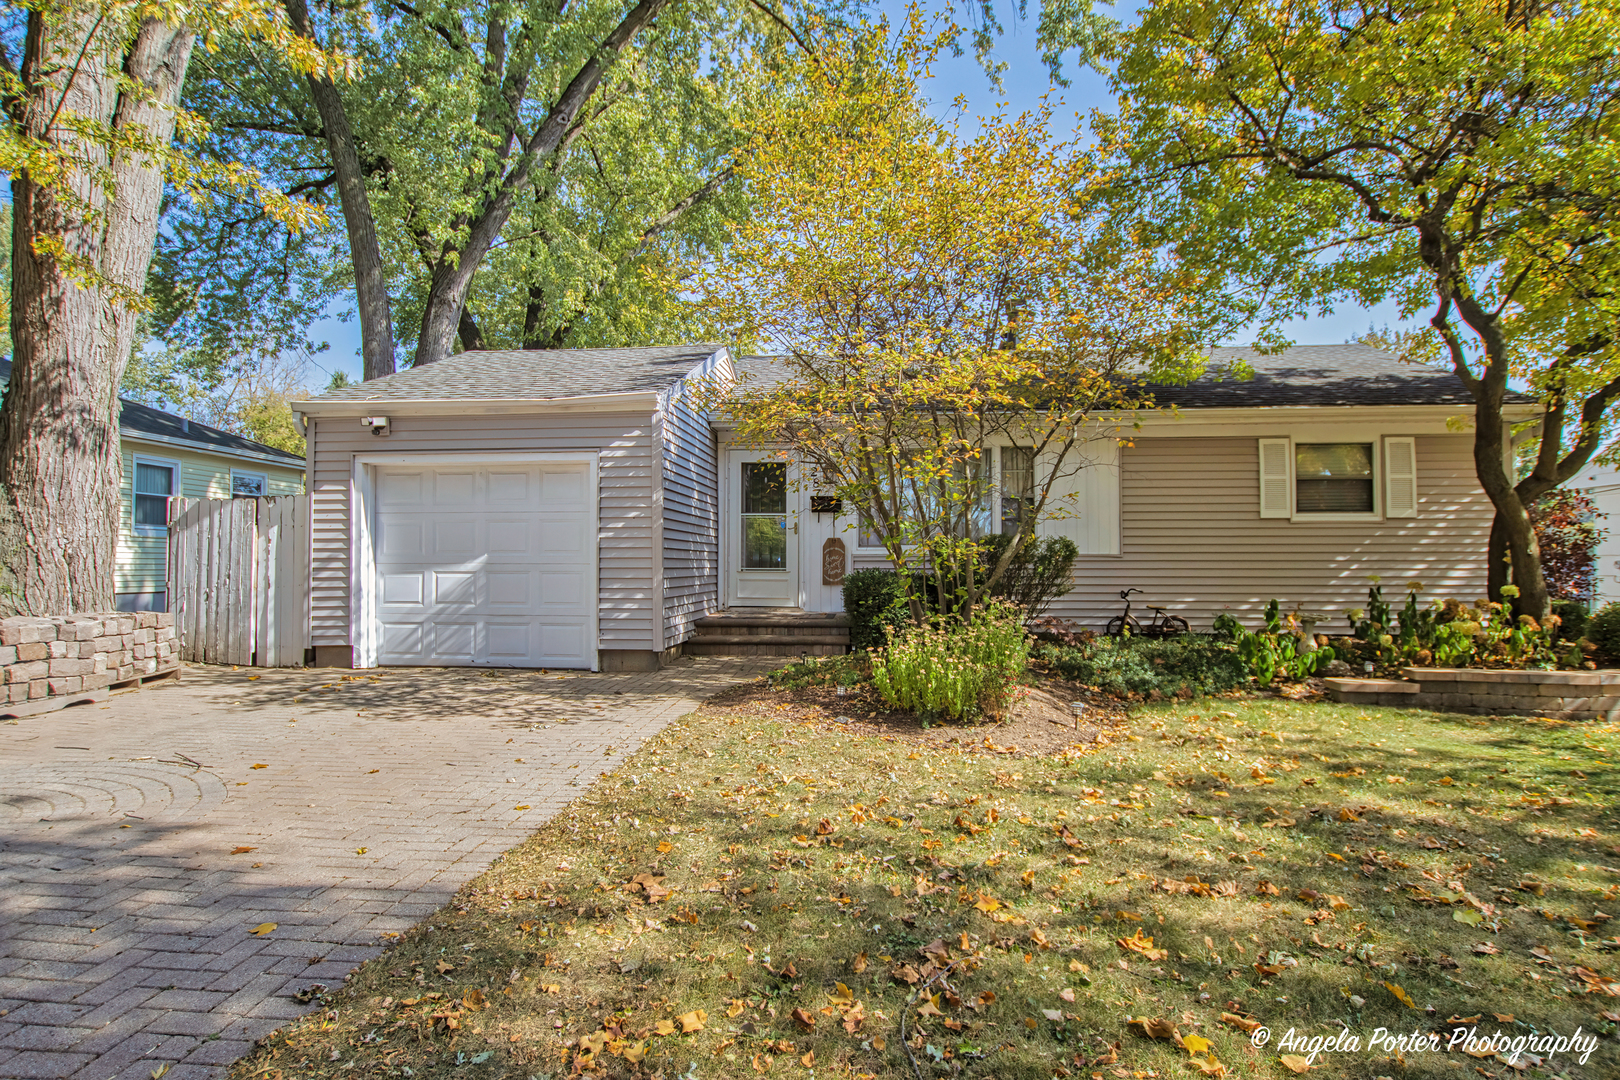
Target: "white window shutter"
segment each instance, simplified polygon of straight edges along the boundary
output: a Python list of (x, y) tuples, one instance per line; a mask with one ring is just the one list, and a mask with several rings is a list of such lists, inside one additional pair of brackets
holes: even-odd
[(1275, 439), (1261, 438), (1259, 442), (1260, 486), (1260, 518), (1287, 518), (1292, 516), (1293, 494), (1292, 457), (1291, 440), (1286, 438)]
[(1416, 516), (1418, 499), (1416, 471), (1415, 438), (1411, 437), (1389, 437), (1384, 440), (1385, 452), (1385, 503), (1384, 516), (1388, 518), (1410, 518)]

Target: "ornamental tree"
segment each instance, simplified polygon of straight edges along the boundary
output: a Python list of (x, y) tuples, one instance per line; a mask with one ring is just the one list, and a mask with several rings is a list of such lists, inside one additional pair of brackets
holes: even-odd
[[(1155, 0), (1116, 48), (1119, 115), (1100, 118), (1100, 156), (1114, 171), (1115, 195), (1139, 215), (1145, 234), (1166, 243), (1190, 263), (1223, 269), (1229, 297), (1270, 323), (1347, 298), (1367, 304), (1393, 298), (1406, 314), (1427, 313), (1443, 359), (1473, 395), (1474, 458), (1479, 481), (1496, 509), (1490, 564), (1492, 594), (1500, 597), (1510, 563), (1520, 611), (1544, 616), (1550, 604), (1530, 509), (1541, 496), (1573, 476), (1600, 447), (1605, 416), (1620, 393), (1620, 263), (1615, 239), (1620, 222), (1620, 60), (1615, 1), (1578, 4), (1488, 0), (1403, 0), (1392, 5), (1333, 0), (1240, 0), (1217, 8), (1190, 0)], [(1515, 376), (1540, 400), (1541, 443), (1534, 467), (1520, 480), (1510, 472), (1505, 405)]]
[[(740, 173), (757, 205), (724, 259), (699, 268), (693, 288), (723, 336), (774, 355), (767, 376), (714, 390), (742, 443), (773, 448), (799, 467), (800, 484), (844, 499), (910, 585), (910, 571), (927, 570), (951, 608), (970, 612), (1034, 538), (1041, 520), (1085, 512), (1064, 496), (1069, 480), (1093, 463), (1096, 447), (1128, 433), (1133, 411), (1150, 405), (1141, 376), (1188, 376), (1199, 366), (1192, 343), (1212, 328), (1194, 277), (1108, 227), (1083, 200), (1091, 178), (1077, 164), (1073, 146), (1051, 138), (1046, 111), (991, 122), (967, 140), (928, 117), (916, 85), (939, 41), (927, 41), (915, 21), (892, 48), (882, 27), (830, 43), (804, 79), (805, 93), (780, 103), (747, 155)], [(993, 566), (978, 567), (993, 499), (1000, 499), (1002, 525), (1014, 534)], [(922, 619), (924, 598), (912, 594), (912, 614)]]

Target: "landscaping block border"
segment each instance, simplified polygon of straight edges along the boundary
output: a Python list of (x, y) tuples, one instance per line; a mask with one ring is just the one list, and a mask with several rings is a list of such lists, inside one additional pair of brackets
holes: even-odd
[(1403, 680), (1331, 678), (1325, 680), (1329, 697), (1341, 703), (1414, 707), (1482, 715), (1548, 716), (1563, 719), (1620, 719), (1620, 670), (1568, 671), (1494, 670), (1406, 667), (1402, 671)]
[(104, 700), (112, 687), (179, 674), (179, 652), (172, 614), (153, 612), (114, 612), (45, 617), (17, 617), (0, 619), (0, 717), (21, 717), (81, 703)]

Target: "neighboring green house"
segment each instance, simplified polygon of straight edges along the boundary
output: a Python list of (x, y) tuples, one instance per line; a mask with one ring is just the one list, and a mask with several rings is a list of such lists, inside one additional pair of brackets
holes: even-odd
[[(120, 417), (122, 471), (120, 521), (115, 578), (116, 607), (124, 611), (167, 611), (167, 498), (174, 495), (202, 498), (265, 497), (299, 494), (304, 490), (304, 458), (123, 398)], [(0, 387), (8, 385), (12, 366), (9, 359), (0, 359)]]

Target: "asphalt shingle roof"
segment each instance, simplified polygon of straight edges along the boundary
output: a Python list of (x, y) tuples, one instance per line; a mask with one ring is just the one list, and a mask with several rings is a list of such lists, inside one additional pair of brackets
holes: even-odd
[[(1187, 408), (1218, 408), (1271, 406), (1472, 405), (1472, 398), (1460, 380), (1449, 370), (1404, 363), (1387, 352), (1363, 344), (1294, 346), (1276, 354), (1264, 355), (1244, 346), (1211, 348), (1209, 371), (1187, 385), (1154, 384), (1150, 387), (1157, 405)], [(747, 356), (736, 359), (737, 369), (757, 386), (768, 386), (788, 376), (787, 370), (779, 357)], [(1240, 360), (1255, 371), (1253, 378), (1240, 378), (1228, 373), (1232, 364)], [(1529, 401), (1528, 396), (1509, 394), (1509, 401)]]
[(326, 392), (314, 401), (346, 401), (548, 399), (623, 392), (658, 392), (674, 384), (724, 346), (709, 343), (672, 346), (628, 348), (469, 351), (352, 387)]
[[(240, 452), (249, 452), (285, 459), (288, 465), (303, 466), (304, 458), (196, 421), (190, 420), (120, 397), (121, 408), (119, 421), (121, 432), (154, 435), (194, 443), (201, 447)], [(0, 358), (0, 392), (9, 382), (12, 366), (10, 358)]]

